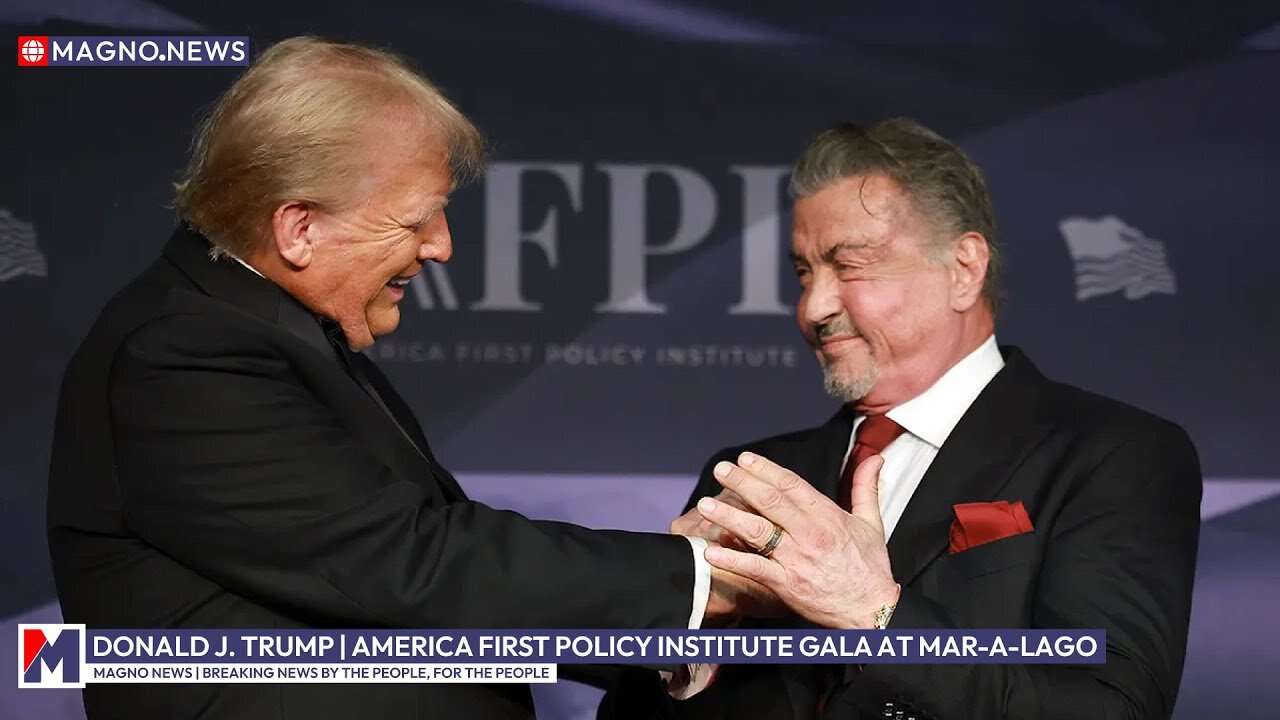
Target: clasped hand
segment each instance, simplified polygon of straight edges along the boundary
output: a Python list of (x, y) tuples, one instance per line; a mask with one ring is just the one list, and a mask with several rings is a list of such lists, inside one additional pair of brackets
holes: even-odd
[[(707, 609), (707, 625), (723, 624), (726, 619), (743, 616), (775, 616), (791, 611), (824, 628), (873, 628), (876, 613), (883, 606), (896, 603), (899, 591), (891, 572), (878, 496), (879, 473), (884, 461), (878, 456), (869, 457), (854, 470), (851, 512), (847, 512), (794, 473), (758, 455), (743, 452), (736, 463), (719, 462), (713, 472), (725, 490), (714, 498), (702, 498), (694, 509), (672, 522), (672, 533), (706, 538), (710, 543), (704, 555), (713, 569), (712, 590)], [(755, 551), (765, 547), (777, 526), (783, 534), (767, 559)]]

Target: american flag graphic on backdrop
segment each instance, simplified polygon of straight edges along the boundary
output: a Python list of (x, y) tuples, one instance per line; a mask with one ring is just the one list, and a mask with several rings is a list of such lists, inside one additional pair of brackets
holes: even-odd
[(0, 208), (0, 281), (5, 281), (22, 275), (47, 276), (47, 264), (45, 256), (38, 248), (34, 226), (15, 217), (6, 209)]
[(1123, 290), (1126, 299), (1134, 300), (1153, 293), (1174, 294), (1176, 290), (1176, 278), (1169, 264), (1163, 242), (1151, 238), (1115, 216), (1106, 216), (1099, 219), (1072, 217), (1064, 219), (1058, 224), (1075, 264), (1076, 300), (1083, 301), (1093, 297)]

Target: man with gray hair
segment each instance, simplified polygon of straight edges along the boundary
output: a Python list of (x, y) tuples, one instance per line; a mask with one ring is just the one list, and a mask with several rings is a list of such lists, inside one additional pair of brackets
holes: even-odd
[[(591, 530), (563, 523), (538, 522), (473, 503), (436, 459), (411, 411), (361, 349), (397, 327), (405, 284), (429, 262), (447, 262), (453, 249), (444, 209), (457, 182), (480, 170), (481, 134), (426, 80), (389, 52), (298, 37), (267, 49), (220, 99), (198, 134), (190, 166), (176, 193), (183, 221), (156, 261), (108, 303), (67, 369), (61, 393), (51, 463), (48, 507), (49, 544), (64, 619), (94, 628), (273, 628), (354, 627), (473, 628), (687, 628), (732, 612), (736, 596), (752, 586), (705, 564), (703, 539)], [(424, 683), (379, 685), (88, 685), (83, 696), (89, 720), (112, 718), (320, 718), (532, 717), (528, 686)]]
[[(1198, 533), (1201, 476), (1194, 446), (1178, 426), (1134, 408), (1045, 378), (1018, 348), (998, 346), (994, 335), (1000, 256), (992, 205), (983, 175), (958, 147), (915, 122), (898, 118), (865, 128), (848, 123), (819, 134), (798, 161), (793, 176), (792, 260), (802, 289), (796, 320), (823, 369), (827, 389), (843, 406), (822, 426), (725, 449), (709, 460), (684, 514), (671, 529), (715, 541), (705, 556), (716, 567), (745, 575), (775, 592), (793, 615), (781, 624), (844, 629), (1101, 628), (1106, 631), (1106, 664), (1074, 667), (1045, 665), (919, 665), (694, 667), (662, 684), (655, 674), (638, 671), (606, 698), (601, 717), (752, 718), (1167, 718), (1172, 714), (1184, 660)], [(743, 619), (743, 627), (777, 627), (777, 622)]]

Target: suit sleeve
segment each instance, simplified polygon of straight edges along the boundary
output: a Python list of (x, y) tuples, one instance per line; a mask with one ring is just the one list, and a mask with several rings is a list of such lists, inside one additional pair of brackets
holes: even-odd
[[(675, 720), (679, 718), (696, 718), (700, 720), (714, 720), (725, 716), (727, 699), (724, 695), (724, 684), (715, 683), (688, 699), (677, 701), (672, 698), (658, 672), (640, 667), (626, 667), (617, 674), (597, 710), (597, 720)], [(712, 473), (712, 468), (720, 461), (734, 461), (746, 447), (730, 447), (717, 452), (704, 464), (696, 484), (682, 512), (690, 511), (701, 498), (715, 496), (723, 489)]]
[(565, 523), (539, 522), (472, 502), (444, 504), (419, 483), (394, 476), (389, 468), (355, 441), (337, 416), (308, 390), (270, 338), (234, 323), (196, 313), (157, 319), (132, 335), (116, 355), (110, 388), (114, 440), (126, 522), (141, 539), (232, 591), (318, 622), (384, 626), (480, 628), (685, 628), (691, 611), (694, 574), (688, 540), (667, 535), (590, 530)]
[[(1111, 451), (1089, 472), (1051, 531), (1032, 613), (1033, 628), (1105, 628), (1107, 640), (1105, 665), (1084, 666), (1020, 665), (869, 665), (847, 689), (839, 704), (855, 705), (864, 713), (876, 713), (887, 701), (918, 708), (934, 718), (1117, 718), (1153, 720), (1171, 716), (1183, 666), (1198, 538), (1201, 477), (1195, 449), (1181, 429), (1171, 426), (1129, 439)], [(966, 619), (904, 587), (890, 627), (941, 629), (966, 627)]]

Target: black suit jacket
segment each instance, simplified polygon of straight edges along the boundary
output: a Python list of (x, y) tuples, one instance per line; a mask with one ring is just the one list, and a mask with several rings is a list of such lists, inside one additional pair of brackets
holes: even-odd
[[(211, 260), (205, 239), (180, 228), (155, 263), (108, 304), (69, 364), (61, 392), (51, 463), (48, 509), (50, 551), (65, 620), (100, 628), (211, 628), (406, 627), (439, 628), (686, 628), (695, 578), (687, 540), (665, 535), (594, 531), (563, 523), (538, 522), (469, 501), (454, 479), (435, 459), (413, 415), (370, 361), (356, 355), (391, 414), (349, 375), (314, 317), (278, 287), (230, 259)], [(84, 694), (89, 719), (122, 718), (357, 718), (532, 717), (531, 695), (525, 685), (89, 685)]]
[[(1201, 477), (1195, 449), (1180, 427), (1129, 406), (1045, 379), (1017, 348), (1003, 348), (1006, 363), (958, 423), (923, 478), (887, 544), (893, 572), (904, 589), (889, 628), (1105, 628), (1107, 635), (1107, 664), (1075, 667), (1038, 665), (870, 665), (829, 694), (824, 718), (880, 718), (885, 709), (922, 718), (1169, 718), (1183, 668), (1198, 536)], [(602, 703), (601, 717), (751, 718), (813, 720), (824, 681), (818, 669), (802, 666), (725, 666), (710, 688), (688, 701), (671, 703), (653, 672), (633, 671)], [(789, 467), (834, 499), (853, 419), (843, 410), (819, 428), (770, 438), (719, 452), (706, 465), (688, 506), (722, 489), (709, 472), (715, 463), (748, 449)], [(1023, 501), (1035, 530), (953, 554), (947, 552), (953, 504), (996, 500)]]

